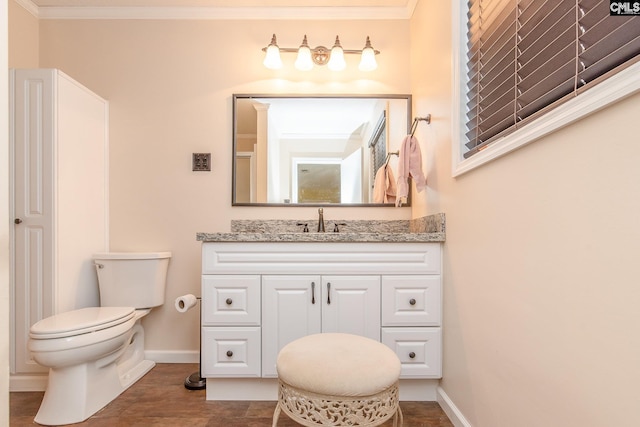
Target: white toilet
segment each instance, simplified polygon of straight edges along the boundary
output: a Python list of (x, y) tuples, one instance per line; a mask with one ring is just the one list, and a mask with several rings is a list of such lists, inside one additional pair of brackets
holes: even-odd
[(151, 253), (100, 253), (93, 256), (97, 272), (100, 294), (101, 307), (84, 308), (59, 314), (43, 319), (31, 326), (29, 348), (35, 361), (41, 365), (49, 368), (48, 383), (44, 397), (35, 419), (37, 423), (47, 425), (61, 425), (82, 422), (105, 406), (155, 366), (155, 362), (144, 359), (144, 331), (140, 321), (151, 309), (164, 303), (167, 268), (171, 255), (170, 251)]

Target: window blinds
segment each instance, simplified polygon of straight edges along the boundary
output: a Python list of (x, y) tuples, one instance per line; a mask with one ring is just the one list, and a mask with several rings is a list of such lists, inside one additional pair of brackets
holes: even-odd
[(640, 16), (610, 16), (608, 0), (468, 0), (467, 43), (467, 151), (463, 157), (468, 158), (499, 138), (523, 126), (541, 114), (587, 90), (603, 79), (640, 59)]

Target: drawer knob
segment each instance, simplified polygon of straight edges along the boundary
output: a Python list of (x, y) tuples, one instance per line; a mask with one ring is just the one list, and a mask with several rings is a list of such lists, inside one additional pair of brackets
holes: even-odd
[(226, 300), (226, 304), (229, 305), (231, 305), (233, 302), (231, 298), (227, 298)]
[(411, 298), (409, 302), (412, 306), (416, 304), (416, 300), (413, 298)]
[(416, 355), (415, 352), (410, 352), (409, 355), (410, 358), (413, 359), (414, 359)]
[(233, 351), (229, 350), (226, 352), (226, 356), (228, 357), (232, 357), (233, 355)]

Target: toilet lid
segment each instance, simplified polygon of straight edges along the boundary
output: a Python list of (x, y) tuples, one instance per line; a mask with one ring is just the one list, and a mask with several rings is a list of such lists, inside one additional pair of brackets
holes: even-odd
[(43, 319), (34, 324), (30, 330), (30, 337), (44, 339), (59, 338), (87, 333), (111, 327), (125, 322), (134, 317), (136, 310), (132, 307), (90, 307), (66, 312)]

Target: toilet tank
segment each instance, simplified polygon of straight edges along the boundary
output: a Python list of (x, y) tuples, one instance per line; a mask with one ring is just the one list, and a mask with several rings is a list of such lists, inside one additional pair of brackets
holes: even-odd
[(100, 305), (106, 307), (133, 307), (137, 309), (157, 307), (165, 303), (166, 276), (171, 252), (110, 252), (93, 254), (93, 258), (97, 273), (100, 295)]

